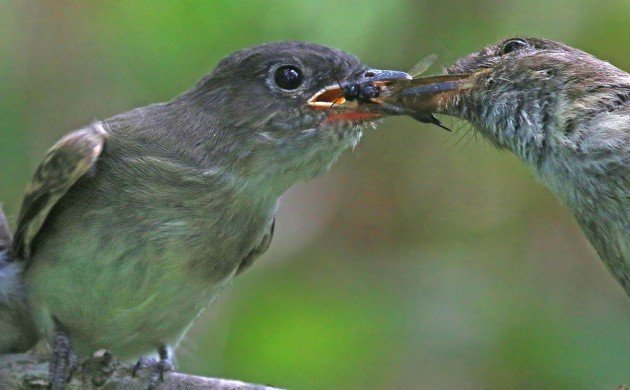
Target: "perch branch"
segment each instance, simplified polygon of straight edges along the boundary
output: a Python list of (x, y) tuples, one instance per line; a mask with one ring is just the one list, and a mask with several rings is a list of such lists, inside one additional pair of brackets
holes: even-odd
[[(135, 377), (132, 372), (133, 365), (120, 363), (108, 353), (102, 353), (83, 362), (74, 374), (68, 385), (68, 390), (89, 389), (146, 389), (150, 382), (150, 373), (146, 370), (140, 370)], [(29, 353), (0, 355), (0, 389), (45, 389), (48, 385), (48, 363), (37, 357), (38, 353), (28, 352)], [(156, 390), (177, 390), (200, 389), (223, 390), (277, 390), (276, 388), (231, 380), (203, 377), (172, 372), (166, 374), (162, 383), (158, 386)]]

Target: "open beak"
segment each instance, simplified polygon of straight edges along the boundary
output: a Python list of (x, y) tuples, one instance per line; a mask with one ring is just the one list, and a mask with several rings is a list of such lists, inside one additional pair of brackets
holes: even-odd
[(368, 69), (356, 76), (342, 81), (342, 82), (331, 85), (320, 90), (308, 100), (307, 106), (314, 109), (330, 109), (334, 107), (341, 109), (368, 112), (369, 110), (359, 110), (359, 103), (371, 103), (366, 100), (350, 99), (344, 87), (350, 85), (356, 85), (360, 87), (367, 85), (373, 85), (380, 89), (395, 81), (413, 79), (410, 75), (404, 72), (391, 70)]
[[(475, 74), (454, 74), (415, 78), (404, 72), (388, 70), (368, 69), (357, 76), (339, 83), (324, 88), (312, 96), (307, 103), (310, 108), (329, 111), (327, 117), (327, 122), (371, 120), (390, 115), (408, 115), (422, 122), (435, 124), (448, 130), (433, 114), (438, 113), (447, 113), (449, 105), (460, 95), (472, 87)], [(370, 88), (369, 94), (365, 92)]]

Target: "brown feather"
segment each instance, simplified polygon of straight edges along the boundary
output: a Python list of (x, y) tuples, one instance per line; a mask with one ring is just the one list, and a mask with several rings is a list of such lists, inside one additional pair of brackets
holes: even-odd
[(97, 123), (92, 126), (72, 133), (64, 137), (53, 146), (47, 153), (43, 161), (37, 169), (31, 182), (27, 187), (18, 219), (17, 227), (13, 244), (13, 251), (17, 258), (25, 260), (29, 259), (31, 252), (31, 245), (53, 207), (82, 176), (92, 168), (102, 151), (108, 134), (101, 123)]

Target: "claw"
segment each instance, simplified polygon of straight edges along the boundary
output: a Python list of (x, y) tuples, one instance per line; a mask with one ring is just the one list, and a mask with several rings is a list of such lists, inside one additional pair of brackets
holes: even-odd
[(117, 361), (109, 351), (105, 350), (98, 350), (93, 355), (93, 356), (81, 364), (82, 372), (87, 373), (92, 380), (92, 384), (99, 387), (104, 385), (112, 375), (118, 363)]
[(159, 360), (151, 358), (145, 357), (140, 358), (133, 368), (132, 373), (134, 377), (137, 376), (138, 371), (145, 368), (150, 369), (150, 373), (148, 390), (152, 390), (156, 389), (158, 385), (164, 381), (164, 373), (175, 370), (171, 362), (167, 348), (163, 345), (158, 347)]

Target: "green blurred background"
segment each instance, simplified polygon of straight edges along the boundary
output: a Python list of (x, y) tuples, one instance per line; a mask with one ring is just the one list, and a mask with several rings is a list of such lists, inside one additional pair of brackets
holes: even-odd
[[(445, 120), (460, 131), (453, 134), (403, 118), (392, 118), (367, 134), (355, 152), (347, 152), (327, 176), (299, 185), (283, 198), (274, 241), (269, 252), (225, 290), (212, 308), (196, 323), (178, 354), (182, 371), (299, 389), (530, 388), (611, 389), (630, 380), (630, 301), (601, 263), (569, 213), (513, 156), (496, 151), (459, 122)], [(406, 70), (427, 53), (437, 53), (441, 58), (433, 73), (456, 58), (513, 34), (551, 38), (585, 50), (626, 70), (630, 69), (630, 1), (521, 1), (517, 2), (401, 1), (218, 2), (186, 1), (0, 1), (0, 200), (14, 223), (23, 189), (46, 149), (63, 134), (96, 119), (175, 96), (212, 69), (219, 59), (238, 49), (263, 42), (288, 39), (307, 40), (353, 52), (371, 66)]]

